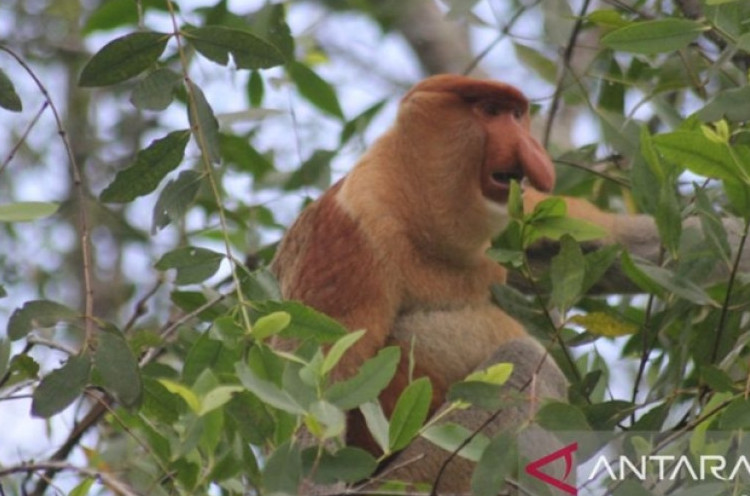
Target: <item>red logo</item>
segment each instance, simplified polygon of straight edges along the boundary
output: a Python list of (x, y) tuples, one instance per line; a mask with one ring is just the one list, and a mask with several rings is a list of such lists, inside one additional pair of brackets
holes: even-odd
[[(578, 493), (577, 488), (566, 482), (565, 483), (573, 468), (573, 453), (577, 450), (578, 446), (577, 441), (552, 453), (527, 464), (525, 468), (526, 473), (542, 481), (571, 495), (576, 496)], [(565, 464), (565, 473), (562, 479), (557, 479), (539, 470), (542, 467), (551, 463), (560, 458), (564, 458)]]

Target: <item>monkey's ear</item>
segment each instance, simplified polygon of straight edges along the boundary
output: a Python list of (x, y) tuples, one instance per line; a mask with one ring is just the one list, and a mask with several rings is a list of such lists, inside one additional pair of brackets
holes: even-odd
[(542, 146), (529, 134), (524, 136), (518, 150), (518, 158), (521, 163), (522, 169), (525, 175), (529, 180), (532, 186), (538, 190), (545, 192), (550, 192), (553, 190), (556, 178), (554, 165), (549, 156)]

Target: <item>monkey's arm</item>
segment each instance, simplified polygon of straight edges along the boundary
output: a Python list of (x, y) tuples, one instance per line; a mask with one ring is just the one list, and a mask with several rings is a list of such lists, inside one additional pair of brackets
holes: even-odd
[[(655, 264), (660, 264), (662, 256), (661, 238), (654, 219), (646, 214), (621, 214), (605, 212), (584, 199), (563, 197), (567, 205), (569, 216), (589, 221), (604, 228), (608, 234), (606, 238), (582, 243), (583, 250), (592, 251), (610, 244), (619, 244), (631, 254)], [(640, 291), (623, 272), (618, 262), (615, 263), (591, 291), (599, 293), (625, 293)], [(559, 243), (543, 239), (528, 250), (527, 255), (533, 271), (541, 273), (548, 268), (550, 260), (559, 250)], [(739, 246), (742, 226), (732, 219), (724, 219), (723, 223), (728, 235), (729, 244), (735, 254)], [(532, 211), (535, 205), (550, 196), (527, 187), (524, 193), (524, 211)], [(517, 273), (509, 272), (508, 279), (509, 284), (520, 289), (525, 289), (528, 283)], [(700, 221), (696, 216), (683, 221), (683, 230), (694, 229), (702, 232)], [(716, 270), (710, 275), (710, 280), (718, 280), (727, 275), (729, 268), (722, 264), (717, 264)], [(739, 270), (745, 272), (750, 271), (750, 251), (746, 251), (741, 254)]]

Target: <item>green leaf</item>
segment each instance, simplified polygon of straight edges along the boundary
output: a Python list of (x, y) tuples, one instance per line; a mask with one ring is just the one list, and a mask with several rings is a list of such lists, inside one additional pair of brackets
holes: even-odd
[(138, 4), (130, 0), (108, 0), (98, 5), (91, 13), (83, 26), (82, 33), (87, 34), (100, 30), (110, 30), (122, 26), (138, 24)]
[[(521, 188), (519, 184), (516, 180), (511, 180), (507, 206), (508, 212), (511, 219), (522, 220), (524, 216), (523, 197)], [(534, 209), (538, 208), (543, 202), (540, 202)]]
[(597, 10), (587, 15), (586, 19), (600, 27), (612, 29), (613, 28), (618, 28), (626, 26), (629, 24), (617, 10)]
[(409, 384), (399, 397), (392, 415), (389, 430), (389, 443), (391, 452), (399, 451), (408, 445), (417, 434), (422, 426), (427, 416), (432, 398), (432, 386), (428, 378), (422, 377)]
[(585, 220), (571, 217), (547, 217), (534, 221), (529, 232), (529, 244), (541, 238), (547, 238), (553, 240), (558, 240), (566, 234), (570, 236), (576, 241), (581, 242), (603, 238), (607, 235), (606, 231), (601, 227)]
[(170, 180), (162, 191), (154, 207), (152, 225), (152, 234), (163, 228), (170, 223), (180, 218), (185, 214), (195, 198), (200, 188), (203, 176), (199, 173), (191, 170), (181, 171), (176, 180)]
[(279, 311), (287, 312), (292, 318), (290, 325), (279, 334), (286, 339), (314, 339), (319, 343), (329, 343), (349, 334), (346, 328), (337, 321), (320, 312), (295, 301), (277, 301), (269, 300), (264, 302), (253, 302), (253, 306), (260, 314), (265, 315)]
[(670, 270), (652, 265), (646, 262), (640, 262), (636, 261), (635, 265), (643, 274), (647, 274), (648, 279), (667, 291), (698, 305), (711, 305), (717, 307), (719, 306), (704, 290), (691, 281), (674, 273)]
[(360, 409), (364, 417), (368, 429), (375, 440), (384, 453), (389, 451), (389, 423), (380, 405), (377, 401), (371, 401), (360, 405)]
[(344, 116), (337, 97), (336, 93), (331, 85), (315, 73), (312, 69), (301, 63), (293, 61), (287, 64), (287, 70), (302, 96), (321, 110), (339, 119), (343, 120)]
[(212, 305), (206, 306), (209, 301), (207, 297), (204, 293), (196, 291), (172, 291), (170, 295), (171, 301), (182, 310), (186, 312), (196, 312), (200, 308), (204, 308), (197, 313), (196, 317), (207, 322), (212, 322), (216, 319), (226, 314), (230, 309), (218, 302)]
[(262, 104), (265, 91), (263, 79), (259, 71), (252, 71), (247, 84), (247, 91), (248, 97), (251, 107), (256, 108)]
[(584, 280), (585, 264), (581, 249), (577, 242), (570, 236), (566, 234), (560, 240), (560, 252), (551, 259), (550, 270), (550, 278), (552, 282), (552, 290), (550, 298), (551, 305), (559, 309), (564, 313), (577, 301), (581, 294)]
[(84, 67), (79, 80), (79, 85), (85, 87), (108, 86), (124, 81), (133, 77), (144, 71), (154, 64), (162, 54), (171, 35), (163, 33), (146, 31), (133, 33), (117, 38), (106, 45), (90, 59)]
[(635, 283), (640, 289), (646, 293), (662, 296), (664, 293), (664, 288), (663, 288), (652, 280), (647, 274), (647, 270), (642, 269), (632, 258), (627, 251), (623, 251), (621, 257), (621, 262), (623, 271), (633, 283)]
[(635, 405), (627, 401), (617, 400), (613, 400), (600, 403), (583, 405), (583, 410), (587, 418), (587, 422), (591, 425), (593, 430), (600, 431), (610, 431), (614, 429), (618, 423), (633, 413), (636, 408)]
[(670, 52), (682, 49), (692, 42), (703, 32), (710, 28), (700, 22), (685, 19), (668, 18), (634, 23), (615, 30), (602, 37), (601, 41), (603, 45), (612, 49), (621, 51), (644, 54), (653, 54)]
[(512, 374), (514, 367), (512, 363), (496, 363), (484, 369), (469, 374), (465, 379), (465, 381), (477, 381), (495, 385), (501, 385), (505, 384)]
[(303, 454), (303, 460), (305, 468), (305, 472), (309, 472), (315, 467), (313, 479), (317, 484), (333, 484), (337, 482), (354, 483), (365, 479), (374, 473), (378, 466), (377, 460), (369, 453), (359, 448), (353, 447), (345, 447), (333, 453), (324, 450), (319, 457), (316, 449), (306, 450)]
[(100, 330), (98, 344), (94, 357), (94, 364), (102, 379), (104, 387), (115, 396), (120, 403), (127, 407), (135, 406), (140, 402), (142, 395), (142, 384), (140, 371), (137, 360), (130, 349), (126, 340), (120, 331), (112, 327), (107, 327)]
[(158, 68), (150, 73), (135, 86), (130, 99), (131, 103), (138, 109), (145, 110), (161, 111), (167, 108), (173, 100), (175, 90), (183, 79), (181, 75), (167, 68)]
[(372, 120), (382, 109), (385, 106), (386, 100), (381, 100), (369, 107), (345, 124), (341, 132), (339, 145), (341, 147), (347, 143), (355, 134), (364, 132), (370, 124)]
[(728, 235), (722, 220), (716, 211), (704, 188), (696, 187), (694, 189), (696, 207), (701, 226), (702, 233), (704, 237), (715, 251), (728, 266), (731, 265), (731, 248), (728, 239)]
[(326, 399), (343, 410), (347, 410), (358, 406), (366, 402), (374, 400), (390, 382), (394, 375), (400, 358), (401, 350), (398, 346), (385, 347), (373, 358), (365, 362), (355, 376), (350, 379), (332, 385), (325, 393)]
[(4, 339), (0, 339), (0, 377), (4, 376), (9, 369), (11, 348), (11, 344), (10, 340)]
[(252, 19), (252, 30), (265, 40), (277, 48), (282, 55), (288, 60), (294, 60), (295, 42), (290, 29), (286, 21), (285, 3), (266, 3), (261, 9), (253, 14)]
[(732, 157), (729, 146), (723, 143), (717, 143), (707, 138), (702, 132), (690, 131), (678, 131), (676, 132), (654, 136), (653, 141), (659, 152), (668, 160), (701, 176), (733, 181), (740, 179), (747, 178), (748, 172), (741, 169)]
[(456, 451), (469, 437), (474, 436), (471, 441), (458, 452), (459, 456), (474, 462), (478, 462), (483, 452), (489, 444), (488, 438), (483, 434), (474, 435), (474, 432), (461, 425), (449, 422), (444, 424), (429, 426), (421, 436), (437, 446), (450, 453)]
[(48, 418), (62, 411), (80, 396), (88, 383), (91, 369), (91, 359), (87, 354), (71, 356), (61, 368), (54, 370), (45, 376), (34, 391), (32, 400), (31, 415), (37, 417)]
[(199, 283), (213, 276), (218, 270), (225, 256), (221, 254), (208, 249), (188, 246), (176, 249), (165, 254), (159, 259), (155, 265), (156, 269), (164, 271), (171, 269), (176, 269), (177, 273), (175, 281), (176, 285), (183, 285)]
[(551, 218), (563, 218), (567, 213), (567, 205), (563, 199), (559, 197), (549, 197), (536, 204), (533, 211), (524, 219), (529, 223), (532, 223)]
[(270, 172), (274, 171), (274, 167), (271, 161), (262, 154), (257, 151), (249, 142), (248, 137), (224, 134), (219, 134), (219, 141), (221, 154), (226, 162), (236, 165), (240, 171), (252, 174), (255, 179), (261, 179)]
[(484, 451), (472, 475), (471, 482), (471, 494), (477, 496), (494, 496), (503, 492), (506, 478), (512, 474), (517, 462), (516, 440), (511, 432), (505, 431), (492, 439)]
[(457, 402), (471, 405), (485, 410), (492, 411), (507, 406), (507, 395), (503, 394), (500, 386), (489, 382), (472, 380), (468, 380), (455, 383), (450, 386), (447, 395), (447, 399), (451, 402)]
[(184, 408), (182, 402), (174, 395), (159, 381), (148, 377), (143, 377), (143, 401), (140, 412), (148, 418), (153, 419), (168, 425), (175, 424), (178, 420), (180, 413)]
[(252, 334), (256, 339), (261, 341), (269, 337), (279, 333), (288, 327), (291, 322), (291, 316), (288, 312), (279, 311), (260, 317), (253, 325), (253, 329)]
[(326, 374), (331, 371), (340, 360), (345, 352), (358, 341), (362, 338), (366, 331), (364, 330), (358, 330), (341, 337), (331, 347), (324, 360), (321, 369), (321, 373)]
[(266, 403), (276, 408), (294, 415), (300, 415), (305, 413), (304, 408), (295, 401), (287, 392), (280, 389), (271, 382), (260, 378), (243, 362), (238, 362), (235, 366), (237, 375), (242, 385), (259, 398)]
[(552, 401), (547, 403), (537, 412), (536, 419), (540, 426), (547, 430), (556, 431), (589, 431), (590, 427), (585, 416), (579, 407), (563, 402)]
[(41, 218), (47, 217), (57, 212), (59, 206), (57, 203), (45, 202), (33, 202), (18, 202), (2, 205), (0, 205), (0, 222), (23, 222), (32, 221)]
[(287, 441), (273, 451), (266, 461), (265, 467), (263, 469), (263, 484), (264, 490), (262, 494), (281, 496), (297, 495), (302, 476), (302, 462), (298, 444)]
[(8, 337), (12, 340), (17, 340), (23, 338), (34, 329), (39, 328), (47, 328), (55, 326), (59, 322), (73, 321), (80, 317), (79, 312), (61, 304), (46, 300), (33, 300), (25, 303), (21, 308), (17, 308), (8, 320), (7, 333)]
[(230, 401), (235, 394), (244, 391), (244, 388), (240, 386), (235, 386), (223, 385), (215, 388), (208, 392), (201, 400), (201, 408), (197, 413), (199, 417), (201, 417), (214, 410), (224, 405)]
[(21, 112), (23, 109), (22, 102), (12, 82), (0, 68), (0, 106), (8, 110), (16, 112)]
[(750, 220), (750, 185), (736, 181), (723, 180), (724, 190), (731, 205), (735, 213), (746, 220)]
[(292, 174), (284, 185), (284, 189), (288, 191), (297, 190), (304, 186), (311, 186), (316, 185), (325, 188), (330, 181), (330, 162), (337, 152), (329, 150), (315, 150), (311, 156), (296, 170)]
[[(182, 370), (182, 379), (185, 384), (195, 384), (202, 374), (209, 370), (214, 371), (218, 374), (232, 375), (234, 372), (234, 363), (241, 359), (241, 347), (236, 347), (230, 348), (218, 340), (213, 338), (211, 333), (204, 332), (195, 340), (184, 358)], [(220, 319), (217, 318), (212, 321), (215, 322)]]
[(551, 326), (547, 317), (539, 308), (538, 305), (531, 304), (523, 294), (507, 285), (493, 284), (491, 290), (493, 300), (507, 313), (522, 324), (529, 332), (538, 337), (547, 337), (556, 330)]
[(138, 152), (133, 165), (118, 172), (113, 182), (100, 195), (101, 201), (122, 203), (129, 202), (136, 198), (150, 193), (155, 190), (164, 177), (170, 172), (180, 165), (184, 157), (186, 147), (190, 137), (189, 130), (178, 130), (170, 133), (163, 138), (155, 140), (145, 149)]
[(87, 496), (89, 493), (92, 486), (96, 479), (92, 478), (86, 478), (79, 484), (72, 489), (68, 494), (68, 496)]
[(721, 415), (719, 422), (721, 429), (725, 430), (750, 429), (750, 400), (742, 397), (740, 397), (731, 402), (723, 412)]
[(638, 327), (634, 325), (616, 318), (607, 313), (601, 312), (592, 312), (588, 314), (576, 315), (570, 318), (569, 322), (582, 326), (589, 332), (598, 336), (613, 337), (632, 335), (638, 332)]
[(621, 252), (621, 248), (617, 245), (610, 245), (589, 253), (584, 256), (585, 268), (585, 275), (581, 290), (581, 294), (585, 294), (602, 278)]
[(616, 58), (612, 57), (606, 70), (606, 75), (601, 79), (598, 100), (598, 106), (610, 112), (624, 114), (625, 112), (625, 85), (619, 82), (623, 80), (623, 74)]
[(305, 417), (305, 423), (309, 430), (317, 438), (322, 440), (329, 439), (340, 436), (345, 432), (346, 426), (346, 416), (343, 411), (325, 400), (310, 401), (309, 411), (309, 415)]
[(201, 407), (200, 401), (195, 393), (187, 387), (177, 382), (167, 379), (158, 379), (158, 382), (163, 386), (171, 393), (175, 394), (182, 398), (191, 410), (196, 414), (200, 411)]
[(201, 150), (213, 164), (218, 164), (221, 159), (219, 141), (219, 125), (214, 113), (203, 92), (199, 87), (191, 82), (189, 85), (191, 89), (188, 105), (188, 117), (192, 131)]
[(682, 229), (682, 221), (680, 207), (678, 199), (678, 194), (674, 187), (674, 183), (666, 182), (661, 185), (657, 208), (654, 217), (661, 239), (662, 243), (673, 258), (677, 257)]
[(227, 66), (231, 54), (235, 65), (240, 69), (264, 69), (284, 64), (284, 56), (276, 47), (247, 31), (219, 26), (196, 27), (188, 26), (183, 29), (185, 37), (196, 49), (202, 55), (216, 63)]
[[(697, 113), (698, 117), (704, 121), (709, 122), (715, 122), (720, 120), (726, 118), (734, 122), (744, 122), (750, 120), (750, 86), (744, 85), (738, 88), (733, 88), (720, 91)], [(749, 33), (742, 37), (749, 37)]]
[(713, 365), (700, 366), (700, 378), (713, 390), (719, 392), (733, 392), (735, 388), (732, 378), (723, 370)]
[(530, 47), (515, 42), (513, 46), (516, 56), (524, 67), (530, 68), (545, 81), (552, 83), (556, 82), (558, 70), (557, 63), (538, 51)]

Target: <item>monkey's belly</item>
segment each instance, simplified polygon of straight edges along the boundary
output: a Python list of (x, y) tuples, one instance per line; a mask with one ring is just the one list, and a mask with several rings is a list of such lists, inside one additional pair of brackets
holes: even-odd
[(392, 335), (396, 340), (405, 343), (407, 350), (414, 338), (414, 358), (419, 367), (433, 377), (442, 377), (446, 385), (461, 380), (494, 353), (500, 345), (510, 340), (527, 334), (521, 325), (495, 306), (488, 302), (454, 309), (413, 312), (400, 317), (397, 321)]

